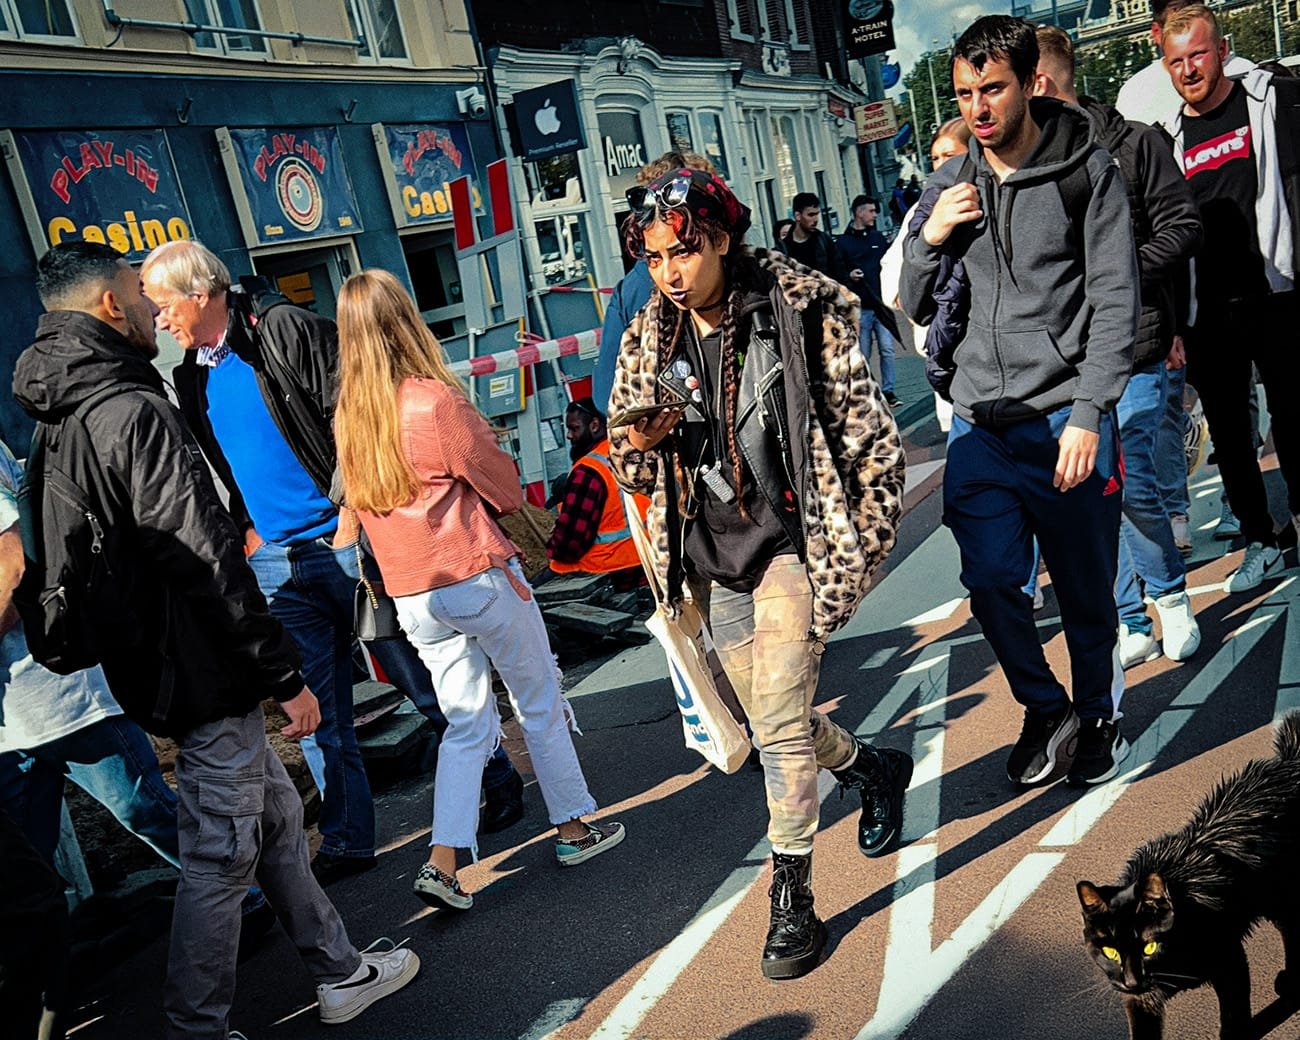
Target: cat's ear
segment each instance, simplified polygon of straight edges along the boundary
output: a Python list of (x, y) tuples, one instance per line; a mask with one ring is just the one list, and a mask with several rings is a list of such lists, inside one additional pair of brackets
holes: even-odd
[(1159, 919), (1164, 920), (1172, 915), (1172, 901), (1166, 885), (1162, 877), (1157, 873), (1150, 873), (1146, 878), (1142, 887), (1141, 898), (1141, 905), (1144, 910)]
[(1108, 903), (1098, 888), (1088, 881), (1082, 880), (1077, 883), (1077, 891), (1085, 916), (1091, 916), (1103, 912), (1108, 909)]

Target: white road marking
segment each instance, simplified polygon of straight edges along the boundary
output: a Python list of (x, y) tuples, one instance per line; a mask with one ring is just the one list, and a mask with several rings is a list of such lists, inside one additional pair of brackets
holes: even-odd
[(898, 653), (901, 647), (895, 646), (881, 648), (874, 653), (860, 666), (860, 670), (873, 670), (882, 666)]
[(939, 459), (908, 465), (906, 468), (904, 493), (910, 492), (922, 483), (932, 474), (941, 469), (945, 463), (945, 459)]
[[(736, 869), (709, 898), (702, 909), (678, 936), (657, 954), (645, 972), (591, 1035), (591, 1040), (628, 1040), (644, 1018), (668, 991), (723, 924), (750, 889), (766, 871), (770, 846), (764, 838), (745, 856), (746, 866)], [(889, 725), (926, 680), (920, 676), (905, 673), (899, 677), (856, 731), (859, 736), (871, 737)], [(823, 802), (836, 785), (830, 774), (824, 770), (819, 778), (819, 794)], [(933, 664), (946, 663), (946, 656)]]
[(587, 998), (572, 998), (551, 1003), (520, 1038), (520, 1040), (547, 1040), (578, 1015), (588, 1002)]
[[(1288, 604), (1286, 628), (1284, 637), (1274, 717), (1278, 721), (1290, 711), (1300, 708), (1300, 598), (1291, 598)], [(1294, 577), (1282, 583), (1274, 591), (1273, 596), (1296, 581)]]
[[(899, 882), (890, 915), (889, 936), (876, 1013), (857, 1035), (856, 1040), (896, 1040), (963, 965), (1051, 874), (1066, 853), (1055, 851), (1033, 851), (1020, 861), (954, 932), (951, 937), (932, 950), (931, 926), (935, 903), (936, 842), (908, 846), (899, 852)], [(1225, 682), (1279, 620), (1280, 612), (1264, 612), (1274, 604), (1264, 603), (1256, 615), (1231, 633), (1215, 656), (1135, 742), (1121, 776), (1084, 793), (1040, 841), (1040, 848), (1055, 849), (1074, 845), (1102, 818), (1135, 779), (1140, 777), (1210, 695)], [(909, 803), (909, 816), (938, 810)], [(1300, 702), (1300, 675), (1294, 675), (1293, 696)], [(1300, 651), (1291, 656), (1290, 666), (1300, 671)], [(1290, 603), (1289, 616), (1296, 613), (1296, 602)], [(921, 750), (921, 735), (918, 731), (918, 754)], [(1287, 641), (1300, 645), (1300, 637)]]
[(946, 620), (952, 616), (965, 600), (966, 596), (949, 600), (937, 607), (909, 619), (902, 624), (906, 626), (919, 627), (932, 623)]

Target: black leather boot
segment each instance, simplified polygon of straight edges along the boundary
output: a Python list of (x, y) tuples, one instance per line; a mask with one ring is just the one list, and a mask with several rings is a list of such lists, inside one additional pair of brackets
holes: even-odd
[(517, 771), (512, 771), (508, 778), (500, 783), (484, 790), (486, 803), (481, 812), (479, 830), (483, 833), (493, 833), (506, 829), (520, 820), (523, 814), (523, 795), (524, 785), (521, 777)]
[(805, 975), (818, 965), (826, 939), (826, 926), (816, 917), (810, 884), (811, 874), (811, 854), (799, 856), (785, 855), (773, 852), (773, 876), (769, 894), (771, 901), (771, 923), (762, 954), (762, 969), (764, 976), (770, 979), (792, 979)]
[(861, 852), (869, 858), (884, 855), (896, 845), (902, 830), (904, 796), (911, 779), (914, 765), (911, 757), (901, 751), (885, 748), (876, 748), (857, 737), (858, 756), (848, 768), (832, 771), (841, 785), (841, 797), (845, 789), (861, 790), (862, 808), (858, 829), (858, 842)]

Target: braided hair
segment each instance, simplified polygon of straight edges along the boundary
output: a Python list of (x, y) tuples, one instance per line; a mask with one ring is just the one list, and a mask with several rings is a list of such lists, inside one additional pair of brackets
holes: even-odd
[[(735, 232), (719, 221), (693, 215), (688, 209), (670, 209), (659, 214), (659, 219), (672, 228), (681, 244), (691, 251), (702, 251), (706, 239), (716, 245), (729, 242), (728, 252), (722, 256), (724, 271), (724, 299), (721, 320), (720, 377), (723, 383), (723, 414), (721, 418), (726, 439), (725, 454), (737, 493), (737, 505), (742, 518), (751, 519), (742, 494), (745, 469), (736, 438), (735, 424), (744, 345), (747, 341), (748, 327), (741, 317), (745, 299), (756, 290), (766, 288), (771, 279), (762, 269), (751, 251), (744, 244), (744, 231)], [(682, 334), (689, 316), (661, 293), (656, 314), (657, 371), (664, 372), (683, 351)], [(644, 258), (644, 227), (633, 214), (625, 222), (623, 228), (626, 247), (631, 255)], [(679, 453), (674, 453), (674, 465), (682, 512), (686, 514), (690, 487)]]

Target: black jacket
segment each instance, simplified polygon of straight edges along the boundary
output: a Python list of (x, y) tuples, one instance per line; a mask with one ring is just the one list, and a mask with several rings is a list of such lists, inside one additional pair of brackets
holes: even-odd
[(85, 464), (98, 466), (112, 500), (102, 503), (106, 521), (106, 559), (115, 576), (118, 602), (104, 612), (104, 670), (113, 693), (127, 715), (150, 732), (179, 737), (200, 723), (246, 714), (267, 697), (288, 701), (303, 689), (296, 650), (269, 610), (244, 557), (240, 535), (223, 507), (191, 431), (165, 395), (163, 379), (145, 357), (112, 327), (84, 313), (65, 311), (42, 315), (35, 343), (18, 359), (12, 388), (19, 403), (36, 421), (56, 425), (90, 394), (109, 383), (129, 383), (140, 387), (105, 398), (85, 416), (95, 456)]
[[(229, 316), (226, 341), (235, 353), (255, 370), (257, 382), (268, 411), (283, 437), (321, 493), (340, 501), (336, 478), (336, 451), (332, 434), (332, 418), (336, 395), (337, 329), (334, 322), (269, 293), (252, 299), (238, 290), (228, 294)], [(242, 531), (253, 525), (244, 502), (210, 422), (206, 390), (210, 369), (197, 363), (195, 353), (188, 351), (173, 375), (182, 413), (193, 429), (205, 455), (230, 494), (230, 511)]]
[(1178, 302), (1186, 296), (1187, 263), (1201, 243), (1203, 232), (1197, 203), (1173, 156), (1173, 142), (1163, 130), (1125, 119), (1114, 108), (1084, 97), (1079, 103), (1096, 126), (1097, 141), (1117, 161), (1125, 181), (1141, 279), (1141, 309), (1134, 351), (1133, 369), (1140, 369), (1161, 361), (1168, 355), (1174, 335), (1185, 322), (1185, 303)]

